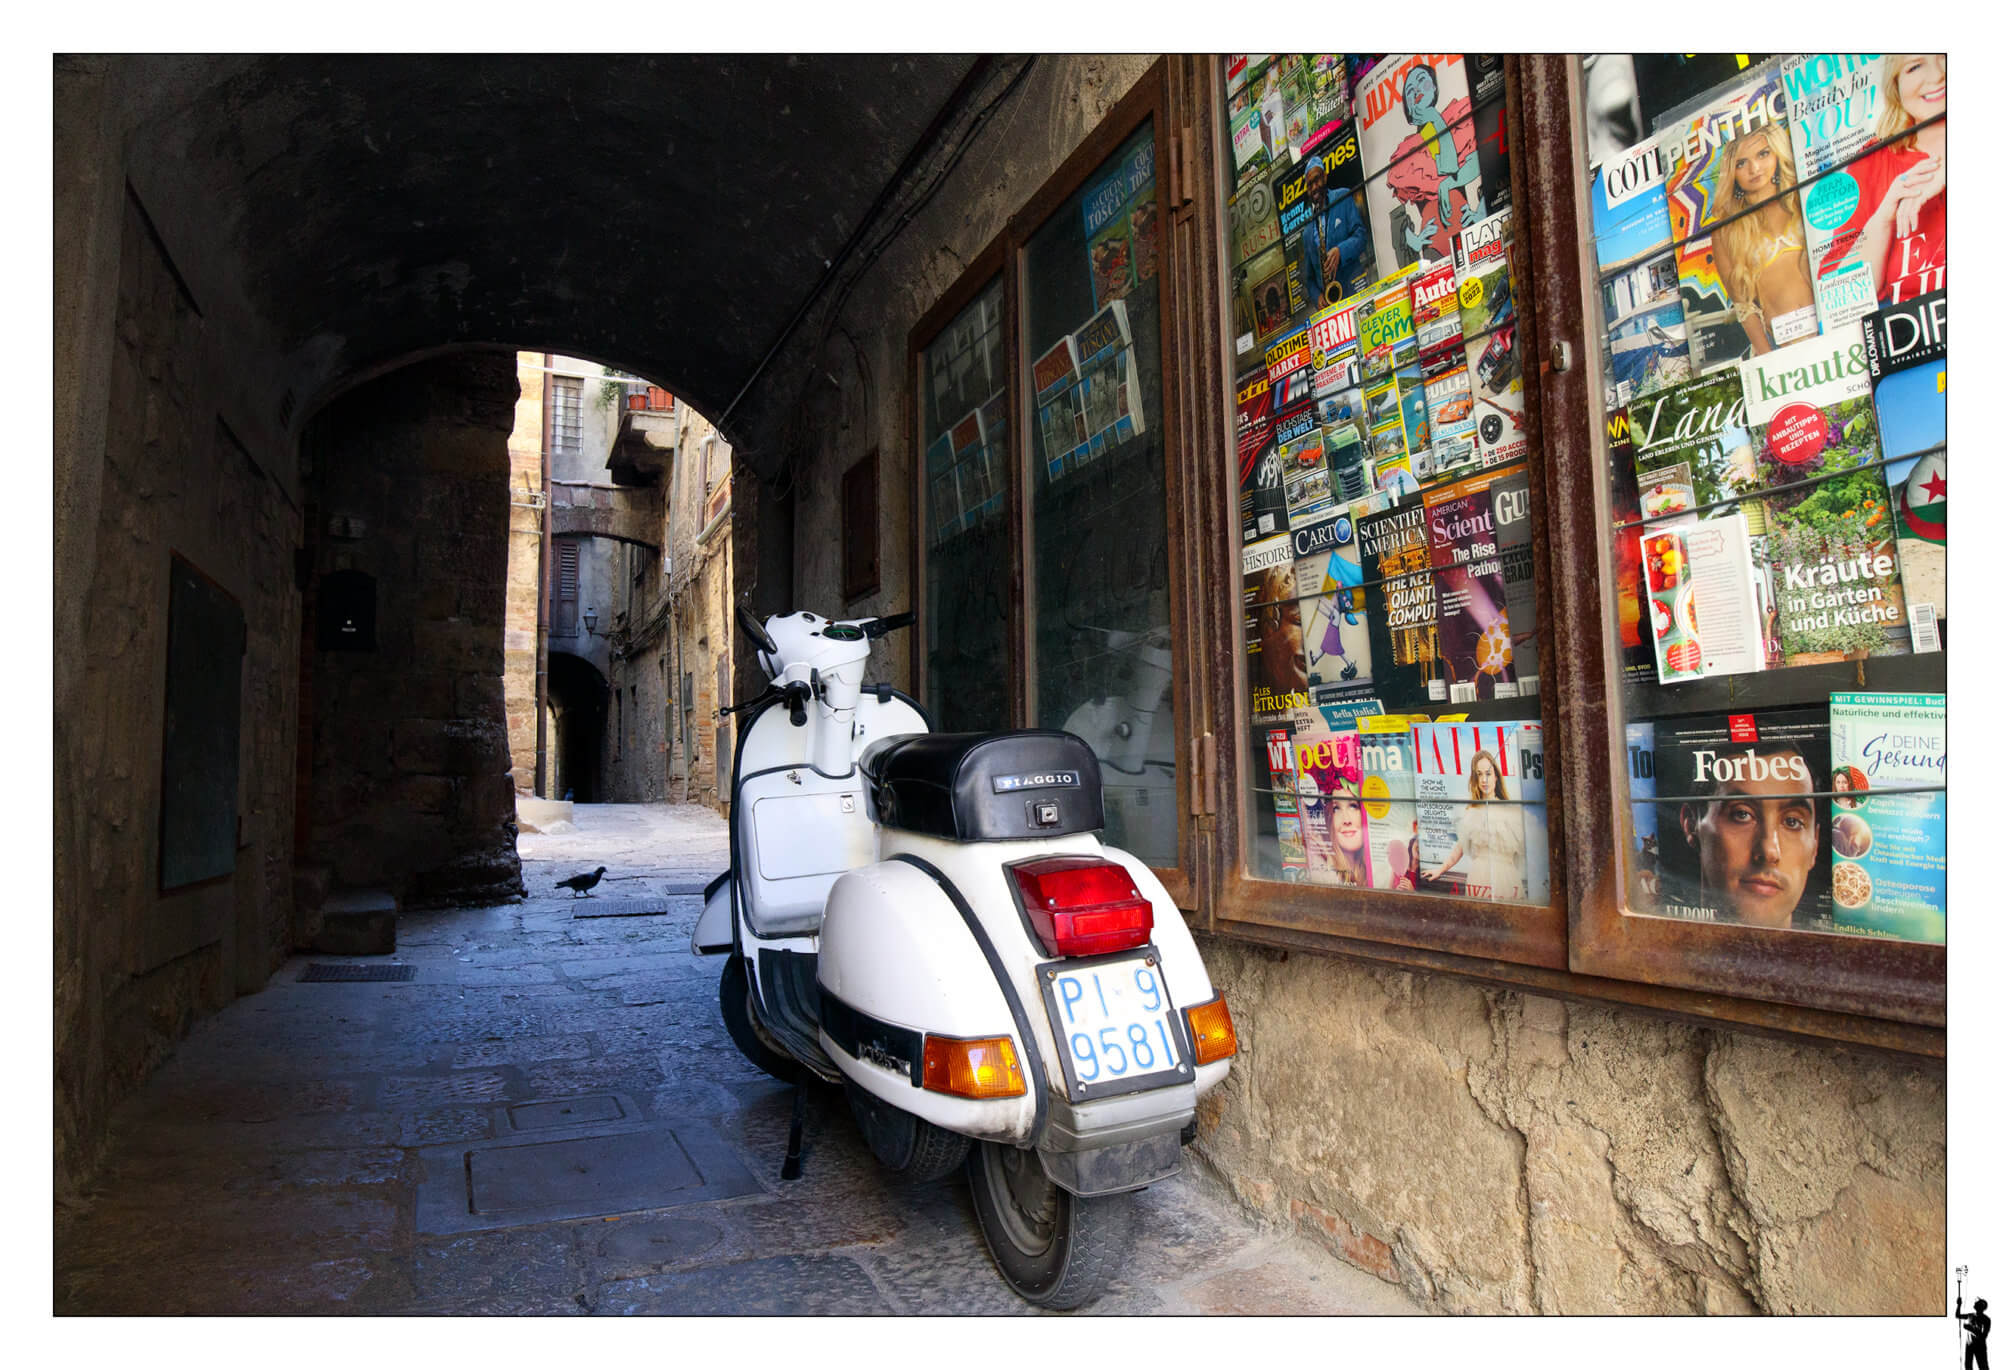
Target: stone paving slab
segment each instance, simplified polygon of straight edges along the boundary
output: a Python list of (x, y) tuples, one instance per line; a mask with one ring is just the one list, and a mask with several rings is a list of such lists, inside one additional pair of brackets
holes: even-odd
[[(520, 839), (530, 899), (514, 905), (403, 914), (395, 955), (355, 961), (417, 965), (416, 980), (390, 984), (297, 983), (308, 957), (293, 958), (264, 987), (201, 1023), (113, 1120), (107, 1157), (87, 1192), (57, 1206), (55, 1310), (70, 1314), (569, 1316), (584, 1314), (1020, 1314), (1036, 1312), (1005, 1288), (979, 1236), (963, 1176), (915, 1189), (890, 1182), (868, 1152), (837, 1090), (812, 1092), (801, 1177), (780, 1179), (795, 1093), (745, 1062), (726, 1038), (715, 999), (723, 959), (691, 956), (686, 943), (700, 900), (666, 893), (680, 883), (698, 889), (726, 860), (726, 830), (705, 809), (652, 806), (578, 806), (577, 833)], [(1406, 1296), (1295, 1235), (1261, 1230), (1191, 1169), (1137, 1196), (1139, 1243), (1092, 1313), (1413, 1312)], [(556, 878), (600, 864), (619, 877), (618, 896), (666, 903), (663, 916), (588, 918), (543, 893)], [(466, 1155), (533, 1200), (482, 1215), (467, 1215)], [(670, 1138), (700, 1183), (622, 1189), (620, 1173), (665, 1155)], [(433, 1221), (441, 1203), (471, 1226)]]

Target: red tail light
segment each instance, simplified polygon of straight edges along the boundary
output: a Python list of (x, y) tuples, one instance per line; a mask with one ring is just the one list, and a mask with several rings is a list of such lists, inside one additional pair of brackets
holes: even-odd
[(1144, 945), (1149, 940), (1153, 923), (1152, 905), (1137, 889), (1133, 878), (1123, 867), (1094, 857), (1058, 856), (1022, 863), (1009, 868), (1024, 909), (1045, 950), (1056, 956), (1083, 956), (1124, 950)]

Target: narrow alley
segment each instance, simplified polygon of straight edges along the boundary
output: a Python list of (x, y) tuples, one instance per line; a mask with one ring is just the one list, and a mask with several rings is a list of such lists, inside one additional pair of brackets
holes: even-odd
[[(727, 863), (723, 820), (697, 805), (578, 805), (575, 832), (520, 837), (525, 903), (403, 915), (392, 956), (292, 958), (261, 992), (204, 1021), (116, 1117), (107, 1163), (82, 1202), (57, 1208), (56, 1311), (75, 1314), (994, 1314), (1039, 1312), (1011, 1294), (989, 1261), (962, 1177), (918, 1190), (893, 1187), (871, 1157), (837, 1094), (814, 1095), (801, 1178), (780, 1181), (793, 1094), (746, 1063), (727, 1039), (715, 1003), (721, 958), (695, 958), (687, 947), (703, 883)], [(1199, 1177), (1191, 1169), (1139, 1196), (1142, 1241), (1093, 1313), (1415, 1313), (1404, 1294), (1294, 1235), (1264, 1233)], [(312, 967), (408, 969), (400, 982), (307, 981)], [(609, 869), (589, 898), (575, 898), (554, 881), (601, 864)]]

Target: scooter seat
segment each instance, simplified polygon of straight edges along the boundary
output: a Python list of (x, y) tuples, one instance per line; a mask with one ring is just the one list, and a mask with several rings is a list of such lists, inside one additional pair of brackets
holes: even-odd
[(869, 747), (860, 760), (876, 821), (886, 827), (960, 841), (979, 841), (1039, 838), (1099, 830), (1104, 825), (1099, 763), (1088, 744), (1073, 734), (1048, 729), (995, 733), (910, 734), (888, 738)]

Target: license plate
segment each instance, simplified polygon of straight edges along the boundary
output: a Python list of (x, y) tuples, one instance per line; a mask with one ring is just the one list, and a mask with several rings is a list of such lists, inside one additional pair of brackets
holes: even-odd
[(1193, 1078), (1178, 1014), (1173, 1007), (1155, 956), (1142, 954), (1040, 966), (1039, 978), (1073, 1098), (1099, 1097)]

